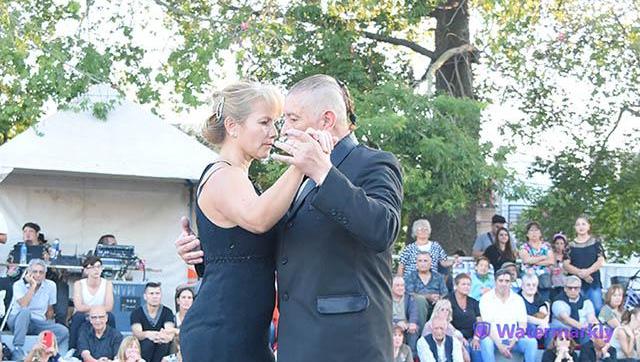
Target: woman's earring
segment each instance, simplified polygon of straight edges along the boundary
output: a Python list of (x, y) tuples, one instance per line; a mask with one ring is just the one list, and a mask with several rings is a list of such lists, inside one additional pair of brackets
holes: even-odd
[(237, 134), (235, 133), (233, 133), (232, 136), (233, 138), (237, 138)]

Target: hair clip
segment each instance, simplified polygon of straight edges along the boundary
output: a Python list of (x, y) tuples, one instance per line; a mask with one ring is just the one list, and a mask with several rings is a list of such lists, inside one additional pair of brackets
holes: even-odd
[(216, 108), (215, 114), (217, 122), (221, 122), (223, 121), (222, 116), (223, 118), (224, 103), (225, 101), (224, 96), (222, 96), (220, 101)]

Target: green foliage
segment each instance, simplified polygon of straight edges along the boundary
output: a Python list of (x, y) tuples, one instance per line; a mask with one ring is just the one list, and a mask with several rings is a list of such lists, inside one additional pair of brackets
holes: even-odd
[[(607, 240), (609, 256), (624, 259), (640, 251), (638, 221), (640, 214), (638, 191), (638, 152), (640, 145), (636, 132), (640, 110), (640, 52), (637, 45), (640, 35), (640, 4), (635, 0), (594, 2), (576, 0), (547, 3), (525, 2), (526, 13), (495, 12), (509, 2), (494, 2), (483, 15), (490, 25), (483, 38), (489, 54), (490, 63), (504, 78), (508, 90), (501, 89), (507, 100), (516, 103), (523, 115), (522, 119), (514, 119), (505, 131), (516, 136), (514, 142), (563, 147), (556, 153), (539, 158), (530, 172), (549, 174), (552, 182), (551, 188), (532, 195), (533, 208), (523, 215), (524, 220), (540, 220), (549, 236), (555, 231), (563, 230), (572, 234), (575, 218), (582, 213), (590, 214), (595, 232)], [(620, 131), (635, 121), (635, 130)], [(549, 139), (548, 134), (554, 134), (557, 138)]]

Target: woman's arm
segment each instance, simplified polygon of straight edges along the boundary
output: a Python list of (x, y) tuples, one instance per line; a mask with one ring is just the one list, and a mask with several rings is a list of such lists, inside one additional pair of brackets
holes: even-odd
[(602, 256), (601, 256), (597, 258), (597, 259), (587, 270), (589, 275), (593, 274), (594, 273), (599, 270), (604, 265), (606, 261), (604, 257)]
[(111, 281), (107, 280), (105, 295), (104, 305), (106, 312), (111, 312), (113, 309), (114, 304), (113, 285)]
[(615, 338), (617, 338), (620, 344), (621, 349), (624, 354), (627, 358), (632, 358), (633, 356), (633, 344), (630, 342), (628, 337), (626, 333), (623, 328), (618, 328), (615, 332)]
[(79, 280), (75, 282), (74, 283), (74, 292), (73, 299), (74, 305), (76, 312), (83, 313), (85, 313), (89, 311), (90, 307), (85, 304), (84, 304), (82, 296), (82, 290), (81, 281)]
[(256, 193), (253, 185), (245, 173), (240, 168), (231, 166), (219, 169), (204, 185), (198, 203), (206, 214), (216, 213), (222, 215), (228, 223), (239, 226), (253, 233), (263, 233), (271, 229), (281, 218), (289, 208), (301, 183), (303, 176), (294, 166), (289, 167), (281, 177), (268, 189), (261, 196)]

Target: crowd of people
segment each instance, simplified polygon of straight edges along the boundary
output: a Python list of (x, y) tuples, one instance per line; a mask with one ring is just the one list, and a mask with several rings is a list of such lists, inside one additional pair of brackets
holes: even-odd
[[(66, 300), (64, 313), (56, 308), (60, 297), (69, 299), (68, 289), (61, 295), (57, 287), (61, 282), (48, 266), (50, 251), (39, 225), (29, 222), (23, 226), (23, 244), (35, 248), (36, 256), (32, 251), (25, 271), (15, 261), (15, 252), (9, 255), (9, 267), (5, 277), (1, 278), (2, 288), (9, 295), (5, 309), (7, 313), (7, 326), (13, 334), (13, 347), (10, 358), (19, 361), (66, 361), (79, 360), (87, 362), (108, 362), (112, 361), (129, 362), (147, 361), (152, 362), (172, 362), (181, 361), (179, 350), (179, 328), (195, 297), (195, 291), (186, 285), (177, 288), (174, 301), (176, 313), (162, 303), (161, 283), (150, 282), (145, 285), (141, 305), (131, 312), (130, 325), (124, 329), (131, 329), (132, 335), (125, 338), (116, 327), (114, 314), (114, 291), (112, 282), (104, 277), (101, 258), (90, 254), (82, 262), (82, 278), (73, 284), (73, 312), (69, 318), (66, 307), (70, 301)], [(38, 340), (29, 351), (24, 350), (26, 335), (38, 335)], [(115, 245), (117, 241), (113, 235), (103, 235), (97, 244)], [(0, 227), (0, 237), (6, 233)], [(2, 237), (0, 243), (6, 243), (6, 237)]]
[(527, 362), (540, 361), (637, 361), (640, 357), (640, 308), (625, 309), (625, 287), (614, 283), (603, 297), (600, 270), (606, 259), (602, 241), (592, 234), (590, 220), (585, 216), (577, 217), (575, 224), (575, 237), (570, 240), (564, 233), (554, 234), (549, 244), (543, 237), (541, 225), (534, 221), (525, 226), (526, 239), (519, 247), (506, 226), (506, 218), (494, 214), (490, 232), (479, 234), (472, 248), (476, 267), (470, 272), (452, 273), (458, 257), (449, 258), (439, 243), (430, 239), (431, 227), (427, 220), (416, 220), (411, 231), (416, 241), (405, 246), (399, 255), (399, 264), (392, 286), (393, 295), (394, 355), (395, 361), (493, 362), (499, 357), (511, 359), (516, 352)]

